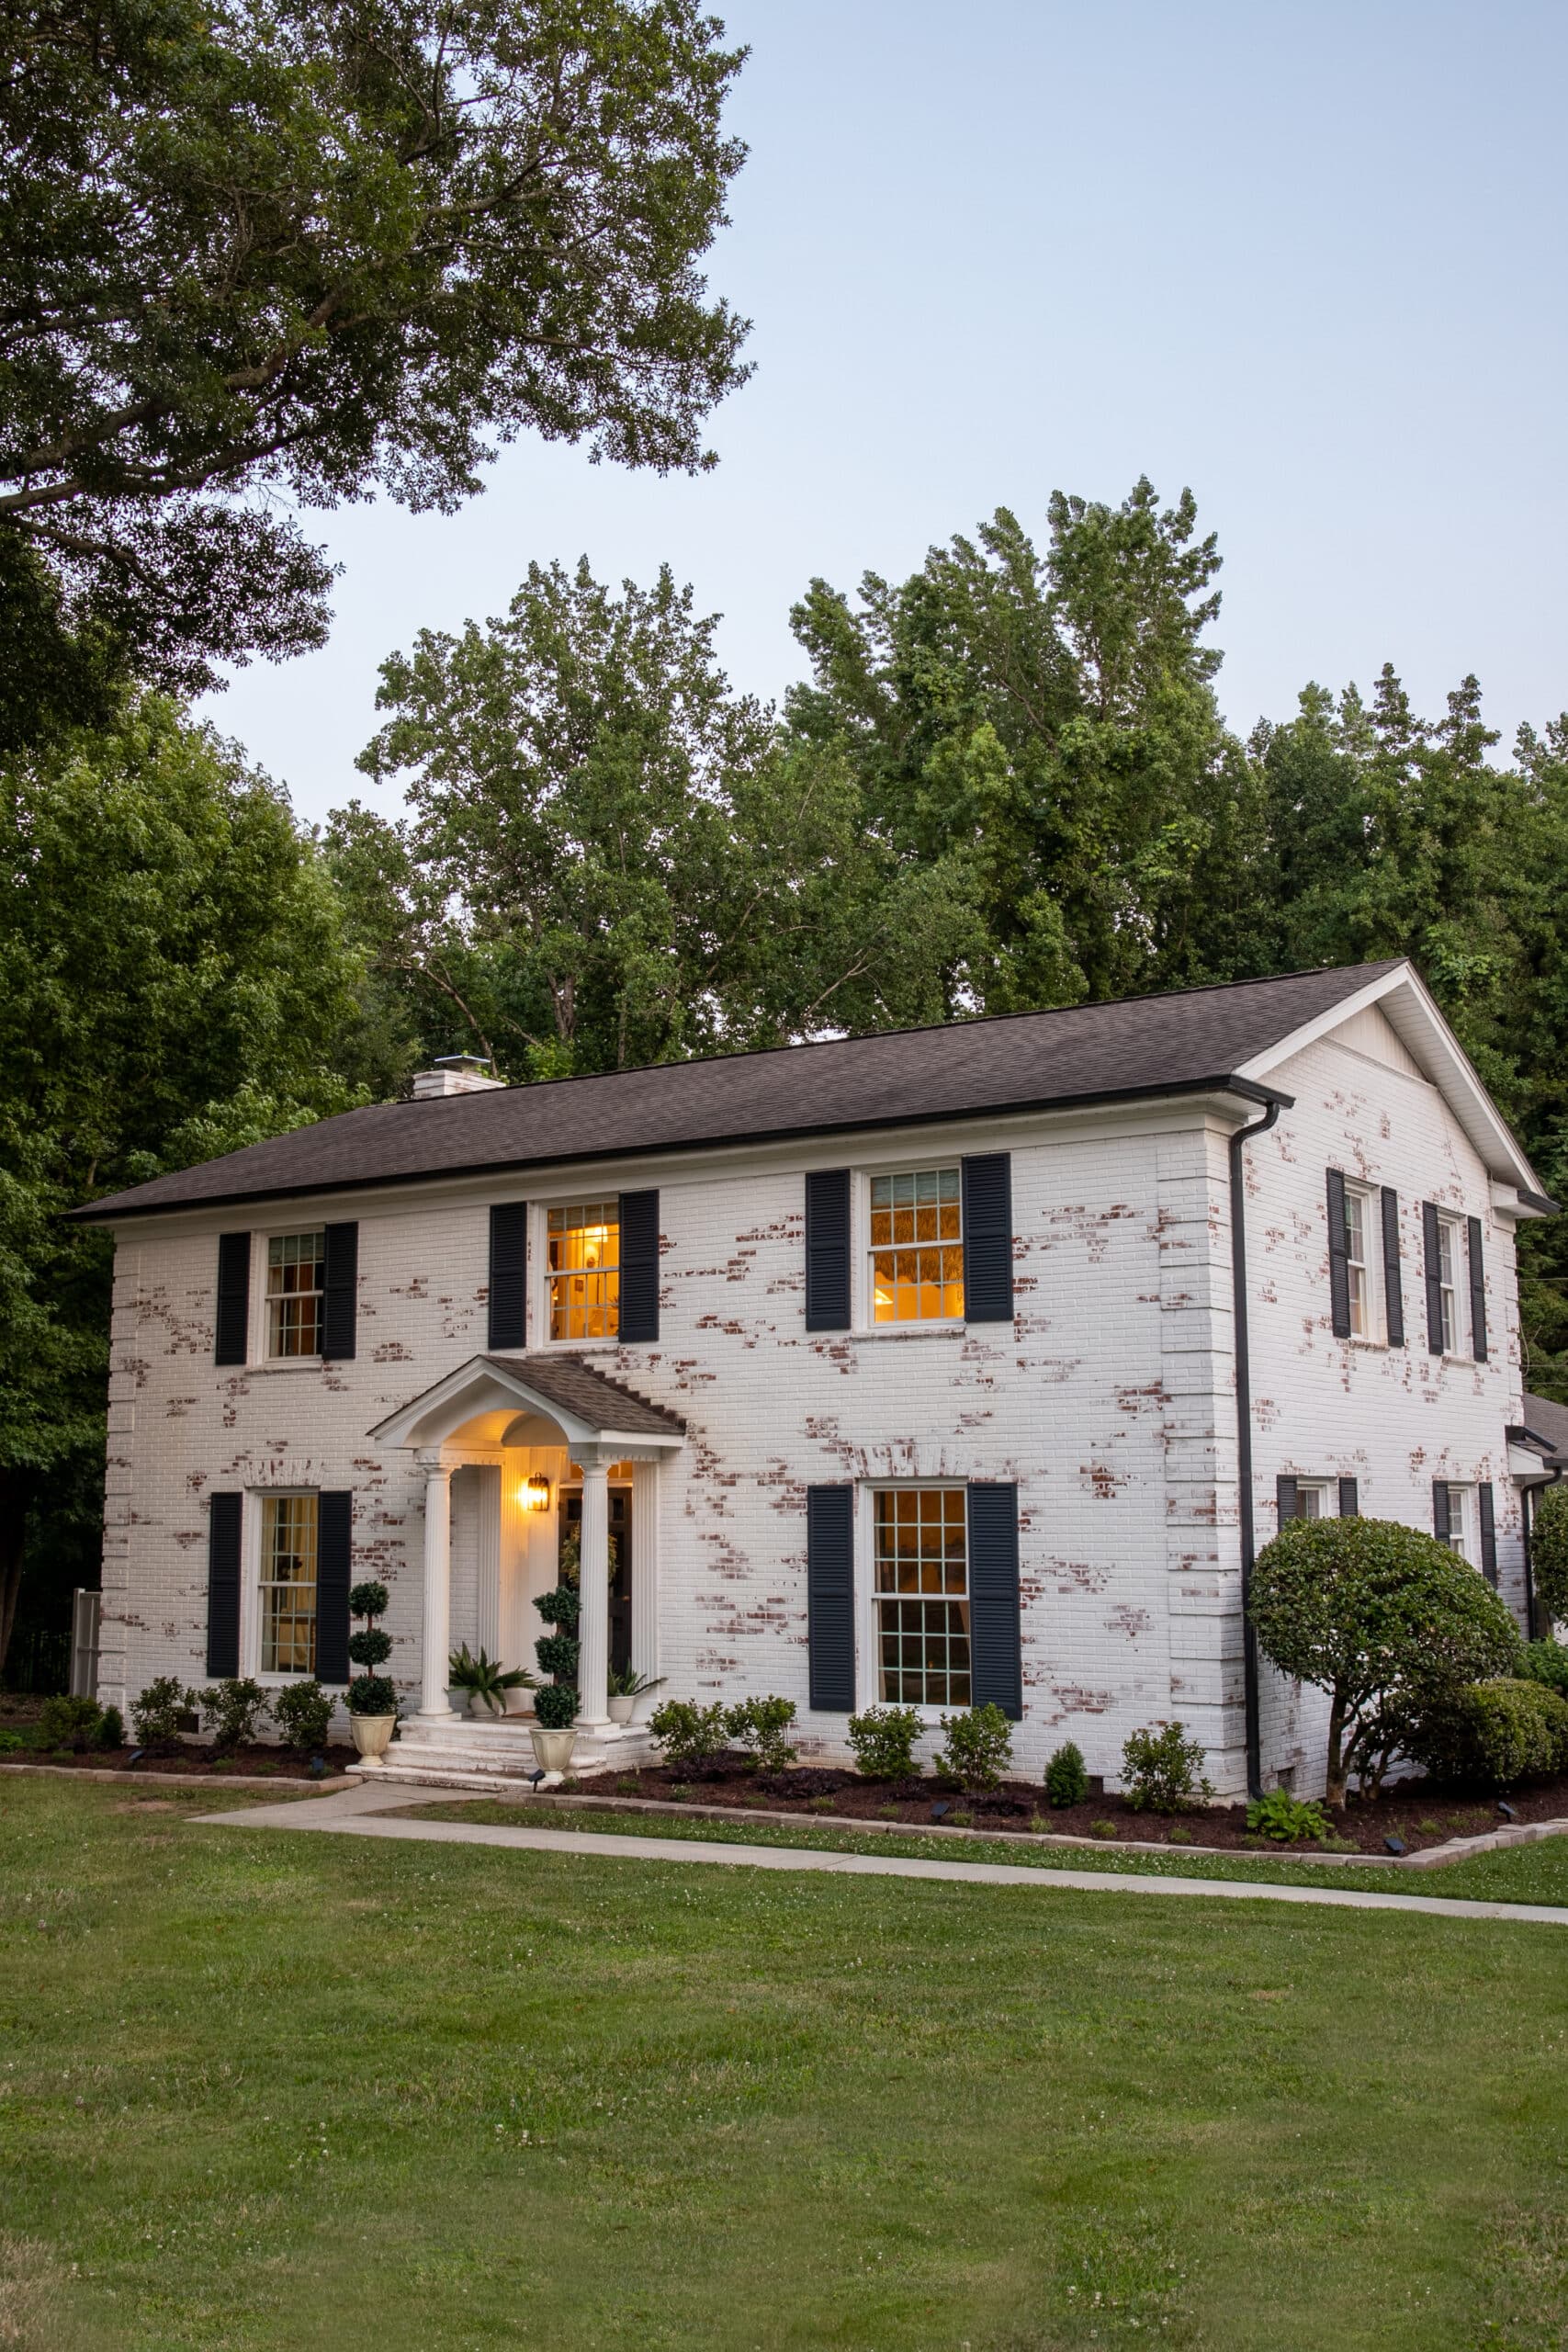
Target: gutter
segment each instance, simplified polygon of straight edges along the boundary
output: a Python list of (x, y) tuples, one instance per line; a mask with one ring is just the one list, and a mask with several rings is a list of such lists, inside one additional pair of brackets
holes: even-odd
[(1247, 1770), (1249, 1798), (1262, 1798), (1258, 1651), (1250, 1614), (1251, 1582), (1256, 1561), (1245, 1217), (1245, 1148), (1249, 1139), (1268, 1133), (1294, 1098), (1273, 1093), (1260, 1120), (1235, 1129), (1229, 1140), (1235, 1352), (1238, 1450), (1238, 1513), (1241, 1561), (1241, 1597), (1243, 1618)]

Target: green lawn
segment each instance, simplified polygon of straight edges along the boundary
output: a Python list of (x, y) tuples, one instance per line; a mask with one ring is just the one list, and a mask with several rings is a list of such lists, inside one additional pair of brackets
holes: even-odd
[(1568, 1941), (1562, 1928), (1423, 1917), (779, 1874), (190, 1826), (215, 1792), (144, 1807), (115, 1788), (0, 1780), (0, 2343), (31, 2352), (371, 2345), (376, 2352), (522, 2345), (548, 2352), (1042, 2352), (1093, 2345), (1539, 2352), (1568, 2343)]

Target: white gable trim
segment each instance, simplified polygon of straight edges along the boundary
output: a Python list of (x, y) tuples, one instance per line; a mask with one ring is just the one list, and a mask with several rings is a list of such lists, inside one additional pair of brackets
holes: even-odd
[[(1245, 1063), (1236, 1074), (1260, 1083), (1283, 1063), (1328, 1035), (1362, 1010), (1376, 1004), (1418, 1066), (1436, 1085), (1492, 1175), (1521, 1193), (1541, 1194), (1541, 1185), (1436, 1002), (1411, 964), (1403, 962)], [(1530, 1213), (1523, 1203), (1516, 1214)]]
[(667, 1434), (619, 1431), (610, 1419), (591, 1420), (551, 1399), (511, 1368), (481, 1356), (473, 1358), (371, 1429), (369, 1437), (389, 1446), (421, 1449), (436, 1448), (474, 1419), (502, 1409), (518, 1416), (534, 1416), (556, 1426), (567, 1445), (607, 1444), (618, 1447), (624, 1458), (650, 1458), (681, 1450), (684, 1438), (673, 1429)]

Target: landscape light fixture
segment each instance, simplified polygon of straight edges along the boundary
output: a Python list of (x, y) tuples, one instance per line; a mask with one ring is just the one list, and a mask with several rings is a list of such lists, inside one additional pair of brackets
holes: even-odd
[(951, 1809), (948, 1802), (939, 1802), (932, 1804), (931, 1810), (931, 1816), (933, 1821), (940, 1821), (944, 1818)]
[(1505, 1800), (1499, 1799), (1496, 1807), (1497, 1813), (1509, 1822), (1517, 1821), (1517, 1817), (1516, 1809)]
[(540, 1769), (524, 1776), (530, 1781), (536, 1792), (546, 1777), (544, 1770)]
[(1387, 1836), (1383, 1842), (1385, 1849), (1389, 1854), (1395, 1856), (1404, 1856), (1408, 1850), (1404, 1841), (1397, 1836)]

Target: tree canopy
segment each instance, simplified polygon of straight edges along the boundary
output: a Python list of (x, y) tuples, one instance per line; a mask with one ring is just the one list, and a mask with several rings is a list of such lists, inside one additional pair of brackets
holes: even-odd
[(296, 651), (324, 638), (330, 569), (295, 516), (381, 489), (414, 506), (447, 509), (476, 490), (485, 458), (525, 428), (632, 466), (703, 467), (703, 417), (742, 376), (743, 322), (708, 295), (697, 264), (716, 232), (743, 149), (722, 131), (722, 105), (741, 60), (694, 0), (22, 0), (0, 28), (0, 747), (107, 710), (106, 682), (122, 669), (184, 692), (212, 683), (216, 662)]

